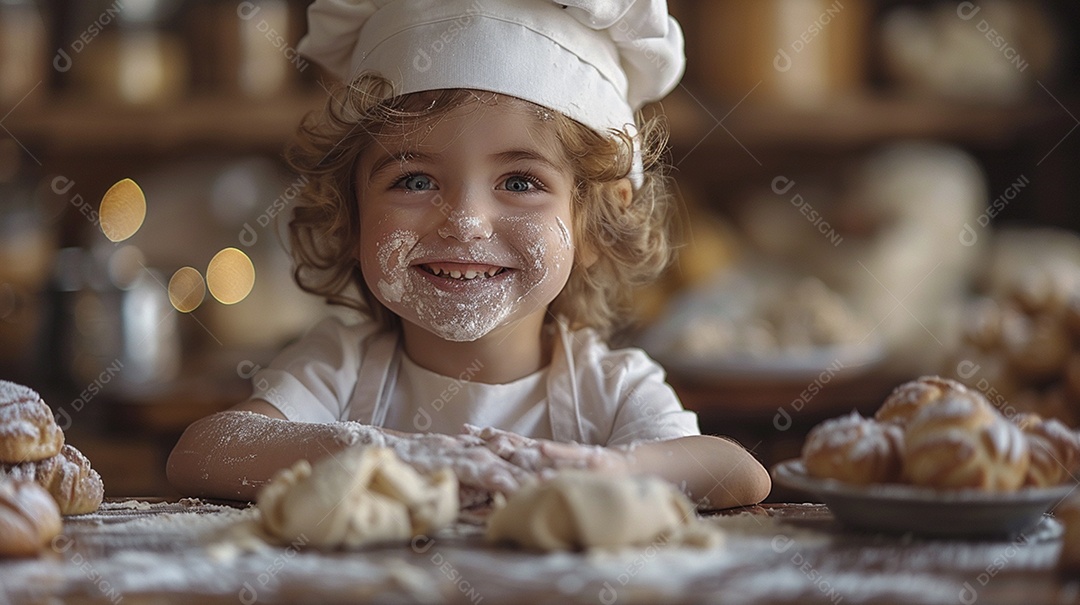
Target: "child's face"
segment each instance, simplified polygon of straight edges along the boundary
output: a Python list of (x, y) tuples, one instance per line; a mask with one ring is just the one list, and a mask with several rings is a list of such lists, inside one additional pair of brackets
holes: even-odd
[(573, 177), (556, 138), (553, 121), (545, 121), (535, 108), (513, 98), (477, 93), (484, 101), (471, 101), (440, 116), (380, 135), (360, 159), (357, 177), (361, 229), (358, 254), (365, 281), (378, 300), (404, 320), (406, 331), (417, 325), (448, 341), (474, 341), (513, 321), (534, 322), (538, 328), (549, 305), (567, 283), (573, 259), (571, 207)]

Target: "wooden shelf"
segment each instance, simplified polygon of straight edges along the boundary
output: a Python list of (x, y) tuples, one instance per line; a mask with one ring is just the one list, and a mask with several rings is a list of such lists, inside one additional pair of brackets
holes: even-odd
[[(753, 103), (752, 97), (732, 108), (681, 87), (663, 102), (676, 153), (698, 146), (715, 151), (810, 147), (842, 149), (855, 148), (898, 138), (931, 138), (978, 146), (1001, 146), (1056, 122), (1070, 128), (1073, 123), (1067, 112), (1049, 98), (1043, 103), (1014, 106), (972, 105), (925, 99), (873, 96), (842, 98), (819, 107), (805, 109)], [(26, 146), (67, 154), (110, 152), (160, 153), (195, 146), (223, 149), (279, 148), (294, 132), (302, 116), (326, 102), (322, 91), (262, 101), (230, 97), (197, 97), (167, 106), (142, 107), (60, 98), (13, 109), (2, 125)]]
[(137, 153), (164, 153), (186, 148), (237, 150), (278, 149), (291, 137), (304, 113), (322, 106), (326, 97), (322, 92), (265, 100), (252, 100), (234, 97), (198, 97), (165, 106), (142, 107), (62, 98), (44, 101), (37, 105), (16, 107), (2, 123), (24, 146), (62, 154)]
[(977, 146), (1001, 146), (1009, 144), (1039, 129), (1061, 123), (1063, 136), (1074, 123), (1068, 113), (1052, 99), (1013, 106), (963, 104), (939, 100), (868, 95), (843, 98), (812, 108), (799, 108), (754, 103), (751, 96), (738, 105), (723, 105), (695, 92), (682, 88), (670, 96), (662, 103), (671, 129), (671, 142), (677, 154), (687, 152), (695, 146), (718, 152), (747, 149), (751, 152), (780, 148), (853, 149), (894, 139), (927, 138)]

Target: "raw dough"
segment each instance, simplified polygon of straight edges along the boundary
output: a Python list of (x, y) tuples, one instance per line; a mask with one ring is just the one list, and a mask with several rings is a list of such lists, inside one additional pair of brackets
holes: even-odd
[(444, 468), (425, 477), (401, 461), (391, 450), (383, 448), (354, 448), (311, 464), (303, 460), (280, 472), (260, 493), (257, 504), (262, 514), (264, 526), (274, 536), (285, 541), (303, 538), (313, 546), (326, 548), (355, 547), (374, 542), (405, 540), (417, 535), (434, 532), (454, 521), (459, 511), (457, 479), (451, 470)]
[(488, 541), (510, 541), (527, 548), (542, 550), (571, 550), (597, 548), (614, 548), (680, 542), (708, 545), (714, 542), (715, 532), (710, 536), (707, 528), (698, 524), (694, 506), (687, 497), (670, 484), (658, 478), (634, 476), (608, 476), (600, 473), (574, 470), (560, 472), (550, 480), (526, 486), (509, 498), (505, 505), (491, 515), (487, 530)]

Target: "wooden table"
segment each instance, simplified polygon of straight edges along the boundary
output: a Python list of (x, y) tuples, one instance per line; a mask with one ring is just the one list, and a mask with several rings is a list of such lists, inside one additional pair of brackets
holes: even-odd
[(950, 541), (855, 533), (841, 527), (823, 505), (779, 504), (748, 508), (705, 518), (726, 531), (723, 545), (715, 549), (671, 548), (659, 544), (618, 553), (531, 553), (485, 544), (481, 518), (466, 519), (432, 537), (420, 537), (407, 544), (385, 545), (352, 552), (323, 553), (296, 544), (273, 547), (252, 539), (243, 529), (255, 525), (256, 509), (184, 498), (178, 501), (108, 501), (98, 513), (67, 518), (62, 533), (39, 559), (0, 562), (0, 603), (44, 602), (89, 603), (344, 603), (349, 602), (512, 603), (866, 603), (890, 602), (1010, 604), (1080, 603), (1080, 579), (1063, 577), (1054, 570), (1060, 546), (1060, 525), (1048, 516), (1038, 528), (1015, 540)]

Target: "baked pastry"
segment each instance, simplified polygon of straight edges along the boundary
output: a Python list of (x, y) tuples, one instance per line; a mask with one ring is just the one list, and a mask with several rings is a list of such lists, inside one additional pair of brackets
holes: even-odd
[(57, 425), (51, 410), (44, 402), (38, 393), (28, 387), (7, 381), (0, 380), (0, 463), (13, 464), (43, 460), (58, 454), (64, 442), (63, 433)]
[(31, 556), (37, 554), (61, 531), (62, 523), (59, 510), (55, 502), (48, 492), (38, 484), (30, 482), (18, 482), (0, 479), (0, 557), (21, 556)]
[(1027, 440), (1016, 425), (1005, 420), (978, 393), (968, 392), (951, 392), (934, 405), (923, 407), (906, 426), (904, 438), (903, 473), (906, 479), (916, 485), (947, 489), (972, 488), (990, 491), (1013, 491), (1022, 486), (1031, 460)]
[(967, 387), (954, 380), (937, 376), (928, 376), (902, 384), (894, 389), (875, 414), (875, 419), (880, 422), (894, 423), (904, 426), (924, 407), (937, 402), (950, 393), (968, 393)]
[(1010, 419), (1017, 427), (1026, 432), (1030, 428), (1041, 423), (1045, 420), (1036, 413), (1028, 412), (1023, 412), (1015, 415)]
[(1024, 424), (1020, 425), (1028, 441), (1030, 452), (1030, 462), (1024, 485), (1038, 487), (1047, 487), (1057, 485), (1072, 477), (1080, 466), (1080, 438), (1063, 424), (1055, 419), (1042, 419), (1033, 414), (1021, 419)]
[(899, 480), (901, 468), (903, 431), (898, 425), (881, 423), (862, 417), (856, 411), (849, 415), (828, 420), (814, 427), (809, 434), (802, 450), (802, 459), (809, 475), (822, 478), (830, 478), (854, 484), (888, 483)]
[(994, 299), (986, 298), (973, 303), (971, 309), (966, 312), (962, 325), (962, 334), (965, 341), (983, 351), (989, 351), (1000, 345), (1002, 333), (1002, 309)]
[(1062, 545), (1059, 560), (1059, 570), (1072, 576), (1080, 572), (1080, 499), (1072, 498), (1058, 506), (1054, 511), (1054, 517), (1064, 525), (1064, 533), (1062, 537)]
[(1072, 343), (1069, 337), (1061, 327), (1060, 322), (1056, 317), (1043, 315), (1027, 321), (1018, 321), (1013, 324), (1013, 329), (1006, 330), (1003, 334), (1004, 353), (1010, 368), (1018, 377), (1032, 381), (1037, 381), (1054, 378), (1060, 374), (1071, 352)]
[(100, 505), (104, 494), (103, 484), (99, 475), (91, 466), (83, 454), (71, 445), (64, 445), (58, 455), (44, 460), (13, 465), (0, 465), (0, 477), (7, 476), (10, 480), (35, 482), (45, 488), (53, 497), (62, 515), (82, 514), (96, 511)]

